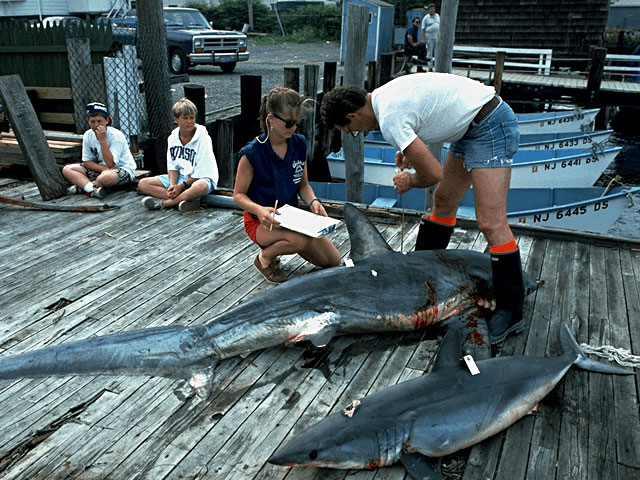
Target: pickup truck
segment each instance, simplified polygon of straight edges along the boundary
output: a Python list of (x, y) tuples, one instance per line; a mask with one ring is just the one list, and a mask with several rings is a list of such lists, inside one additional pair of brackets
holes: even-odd
[[(247, 37), (245, 33), (233, 31), (214, 30), (199, 10), (191, 8), (183, 8), (167, 7), (163, 9), (167, 40), (169, 65), (170, 72), (176, 74), (185, 73), (188, 67), (194, 65), (217, 65), (226, 73), (230, 73), (235, 69), (237, 62), (248, 61), (249, 57)], [(117, 49), (117, 44), (137, 44), (136, 29), (137, 21), (135, 10), (131, 10), (125, 17), (111, 18), (114, 43)]]

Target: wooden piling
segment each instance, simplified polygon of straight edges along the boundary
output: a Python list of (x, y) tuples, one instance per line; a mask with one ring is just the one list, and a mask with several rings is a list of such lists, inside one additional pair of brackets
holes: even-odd
[(500, 94), (501, 87), (503, 74), (504, 70), (504, 65), (506, 57), (506, 52), (502, 51), (498, 51), (496, 54), (496, 58), (495, 73), (493, 83), (495, 89), (497, 94)]
[(395, 55), (392, 51), (387, 53), (381, 53), (379, 65), (378, 70), (379, 74), (378, 85), (379, 86), (383, 85), (390, 81), (393, 77), (393, 68)]
[(259, 111), (261, 102), (262, 82), (262, 77), (258, 75), (241, 75), (240, 80), (241, 106), (241, 120), (243, 128), (239, 134), (238, 142), (243, 145), (252, 139), (260, 133), (259, 122)]
[[(347, 16), (347, 42), (345, 55), (344, 78), (344, 85), (363, 87), (364, 83), (364, 69), (368, 29), (369, 9), (363, 6), (349, 4)], [(345, 160), (346, 194), (347, 201), (362, 203), (364, 196), (364, 151), (362, 134), (355, 138), (348, 133), (342, 133), (342, 145), (344, 150)]]
[(201, 85), (188, 83), (184, 85), (183, 89), (184, 91), (184, 96), (195, 104), (197, 109), (196, 122), (201, 125), (205, 125), (205, 87)]
[(594, 107), (597, 103), (604, 70), (607, 49), (605, 48), (595, 46), (591, 46), (589, 50), (588, 77), (586, 91), (585, 106), (588, 108)]
[(300, 73), (300, 69), (296, 67), (284, 67), (284, 77), (283, 86), (290, 88), (300, 93), (299, 77)]
[(304, 65), (304, 96), (308, 99), (312, 100), (311, 104), (312, 106), (309, 113), (302, 122), (302, 130), (307, 142), (307, 154), (306, 158), (309, 163), (313, 161), (315, 145), (315, 126), (317, 97), (319, 78), (319, 65)]
[[(316, 144), (312, 160), (308, 166), (308, 174), (310, 180), (315, 181), (330, 182), (331, 178), (330, 172), (326, 158), (331, 150), (331, 141), (333, 132), (338, 131), (333, 129), (329, 129), (324, 122), (320, 121), (317, 126)], [(325, 62), (323, 69), (323, 79), (322, 96), (334, 88), (336, 84), (337, 62)]]

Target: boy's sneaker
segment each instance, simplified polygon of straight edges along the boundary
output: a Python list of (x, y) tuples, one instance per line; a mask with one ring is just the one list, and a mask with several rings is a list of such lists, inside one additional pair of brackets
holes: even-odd
[(200, 203), (199, 198), (198, 200), (188, 201), (181, 201), (178, 206), (179, 211), (183, 213), (195, 212), (200, 210)]
[(78, 192), (77, 186), (73, 185), (69, 187), (68, 186), (67, 193), (69, 195), (71, 195), (79, 193)]
[(99, 188), (93, 190), (92, 195), (92, 197), (95, 197), (99, 199), (103, 199), (105, 198), (107, 194), (107, 190), (103, 187), (97, 187)]
[(162, 207), (162, 203), (153, 197), (149, 196), (142, 198), (142, 204), (146, 209), (151, 210), (160, 210)]

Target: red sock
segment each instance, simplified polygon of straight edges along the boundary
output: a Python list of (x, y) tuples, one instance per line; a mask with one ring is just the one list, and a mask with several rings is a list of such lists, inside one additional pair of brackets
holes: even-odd
[(438, 217), (433, 214), (428, 214), (430, 215), (425, 215), (425, 218), (434, 223), (435, 223), (446, 226), (455, 226), (456, 222), (456, 217)]
[(501, 254), (510, 253), (518, 250), (518, 245), (515, 239), (513, 239), (506, 243), (500, 245), (494, 246), (489, 246), (490, 253), (495, 254)]

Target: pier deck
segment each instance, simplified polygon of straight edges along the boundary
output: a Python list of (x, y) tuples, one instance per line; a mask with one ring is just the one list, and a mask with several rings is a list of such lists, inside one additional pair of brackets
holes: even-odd
[[(442, 331), (429, 330), (403, 334), (353, 335), (336, 338), (321, 352), (304, 343), (272, 348), (220, 362), (210, 398), (185, 397), (182, 380), (126, 376), (78, 376), (0, 382), (0, 478), (9, 479), (331, 479), (407, 479), (402, 465), (362, 472), (276, 467), (265, 462), (271, 453), (292, 434), (368, 393), (424, 373), (431, 365)], [(0, 299), (0, 356), (5, 356), (41, 347), (113, 332), (176, 323), (183, 325), (202, 324), (262, 290), (272, 288), (251, 266), (258, 249), (245, 236), (239, 211), (207, 208), (203, 212), (183, 215), (176, 211), (146, 211), (133, 191), (112, 192), (104, 201), (122, 208), (102, 213), (47, 212), (0, 204)], [(639, 376), (615, 377), (572, 369), (543, 402), (538, 413), (524, 418), (504, 432), (472, 448), (442, 460), (447, 479), (593, 479), (628, 480), (640, 478)], [(506, 341), (501, 354), (556, 355), (559, 351), (559, 322), (567, 322), (579, 342), (625, 348), (640, 356), (640, 254), (629, 242), (604, 245), (582, 241), (580, 234), (551, 238), (518, 232), (526, 272), (546, 284), (525, 301), (526, 331)], [(406, 232), (401, 233), (400, 215), (389, 215), (390, 222), (377, 225), (394, 249), (415, 243), (416, 217), (407, 216)], [(0, 194), (41, 202), (34, 183), (0, 179)], [(484, 251), (487, 244), (475, 228), (458, 228), (449, 247)], [(292, 278), (310, 272), (311, 266), (294, 256), (283, 258), (282, 267)], [(349, 240), (343, 225), (331, 236), (343, 255), (349, 255)], [(78, 195), (54, 201), (65, 204), (93, 204), (101, 202)]]
[[(502, 78), (502, 96), (510, 100), (522, 98), (535, 97), (543, 99), (550, 99), (571, 98), (576, 104), (582, 104), (585, 100), (585, 94), (587, 86), (587, 78), (583, 76), (553, 73), (549, 75), (542, 75), (531, 73), (520, 73), (505, 71)], [(601, 84), (598, 100), (598, 105), (616, 106), (621, 105), (640, 106), (640, 83), (603, 80)], [(490, 70), (482, 69), (453, 68), (451, 73), (472, 78), (485, 83), (490, 79)]]

